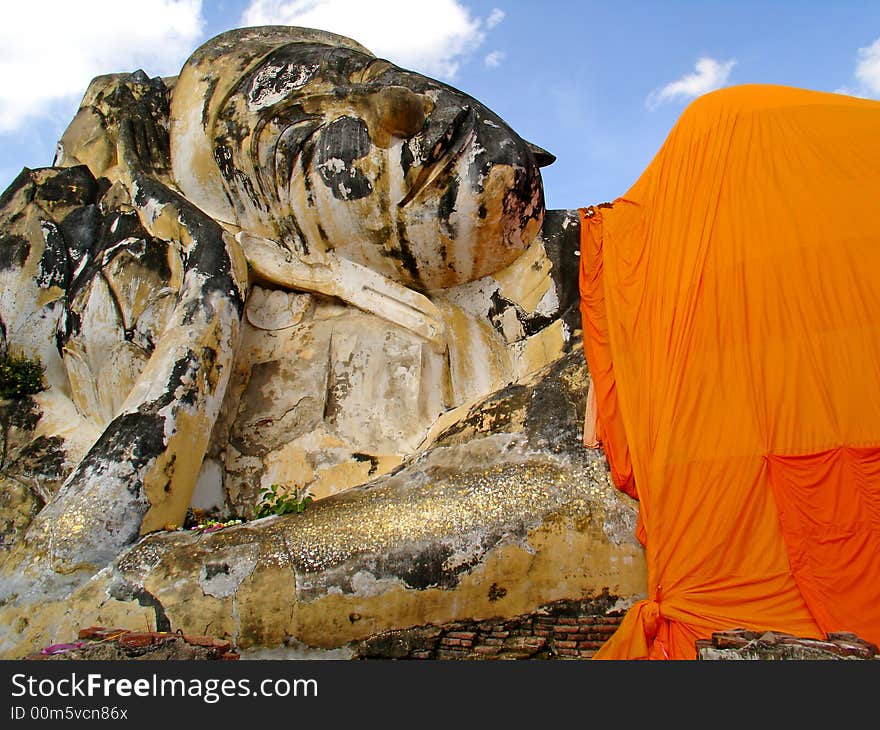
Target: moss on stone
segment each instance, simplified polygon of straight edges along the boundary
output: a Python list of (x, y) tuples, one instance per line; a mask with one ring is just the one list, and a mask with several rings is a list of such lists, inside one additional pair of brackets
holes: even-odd
[(8, 353), (0, 358), (0, 399), (21, 399), (39, 392), (45, 389), (44, 378), (44, 367), (38, 359), (31, 359), (22, 354)]

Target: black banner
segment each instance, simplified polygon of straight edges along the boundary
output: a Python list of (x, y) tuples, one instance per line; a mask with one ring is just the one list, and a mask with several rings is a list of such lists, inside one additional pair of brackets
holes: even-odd
[(561, 721), (584, 723), (600, 720), (625, 723), (677, 717), (714, 722), (733, 713), (745, 713), (766, 719), (776, 712), (780, 719), (838, 717), (841, 707), (870, 707), (870, 691), (880, 675), (880, 662), (664, 662), (516, 661), (391, 661), (264, 660), (258, 661), (0, 661), (0, 727), (10, 728), (36, 721), (107, 723), (137, 727), (173, 721), (221, 724), (262, 722), (270, 718), (327, 723), (375, 721), (394, 727), (427, 722), (444, 726), (515, 723), (515, 727)]

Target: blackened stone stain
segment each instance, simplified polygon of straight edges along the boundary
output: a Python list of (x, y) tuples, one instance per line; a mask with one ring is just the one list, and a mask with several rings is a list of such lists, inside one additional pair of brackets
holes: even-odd
[(39, 270), (36, 280), (39, 287), (45, 289), (56, 286), (66, 290), (70, 276), (70, 264), (68, 252), (63, 236), (53, 221), (40, 221), (43, 229), (45, 238), (45, 248), (40, 261)]
[(133, 583), (118, 575), (108, 590), (109, 595), (116, 600), (124, 602), (135, 600), (143, 607), (153, 609), (155, 613), (156, 630), (162, 632), (171, 632), (171, 623), (160, 601), (144, 588)]
[(207, 85), (207, 87), (203, 99), (203, 106), (201, 122), (203, 128), (207, 130), (209, 123), (209, 111), (211, 107), (209, 103), (210, 99), (212, 98), (220, 78), (212, 78)]
[(66, 453), (64, 449), (64, 439), (58, 436), (49, 437), (41, 435), (23, 447), (18, 453), (13, 463), (8, 466), (8, 473), (26, 478), (34, 477), (44, 480), (60, 480), (64, 475), (66, 460)]
[[(557, 300), (556, 306), (550, 311), (528, 313), (517, 303), (505, 297), (497, 290), (492, 293), (487, 317), (498, 333), (504, 333), (504, 315), (509, 309), (513, 310), (522, 328), (524, 337), (529, 337), (540, 332), (557, 320), (562, 320), (572, 334), (581, 330), (579, 279), (580, 260), (578, 255), (580, 244), (580, 230), (576, 212), (565, 210), (552, 210), (546, 212), (542, 229), (542, 237), (546, 254), (551, 263), (550, 274)], [(570, 352), (580, 341), (574, 337), (570, 337), (563, 344), (564, 353)]]
[(26, 238), (22, 236), (13, 234), (0, 237), (0, 270), (7, 270), (15, 268), (22, 268), (30, 252), (30, 244)]
[(241, 170), (235, 169), (233, 174), (234, 180), (247, 197), (256, 208), (268, 212), (269, 208), (268, 202), (259, 194), (254, 186), (252, 179), (245, 173)]
[(344, 200), (362, 199), (372, 193), (373, 186), (363, 173), (355, 167), (354, 162), (368, 154), (372, 145), (367, 126), (363, 120), (344, 116), (327, 125), (320, 133), (316, 141), (316, 163), (321, 179), (337, 199)]
[[(135, 212), (112, 210), (102, 216), (100, 205), (89, 205), (72, 212), (59, 226), (64, 235), (69, 257), (68, 267), (80, 270), (68, 283), (65, 315), (59, 320), (56, 338), (59, 352), (63, 352), (63, 347), (81, 331), (82, 317), (78, 309), (85, 303), (77, 299), (78, 295), (94, 282), (95, 278), (101, 274), (104, 266), (113, 262), (120, 253), (126, 250), (141, 265), (154, 273), (160, 281), (170, 281), (171, 271), (167, 257), (167, 243), (150, 237)], [(130, 341), (135, 334), (131, 328), (124, 333)], [(116, 302), (120, 313), (127, 308), (120, 302)]]
[(413, 153), (410, 146), (410, 141), (409, 141), (401, 146), (400, 161), (404, 176), (406, 176), (411, 168), (415, 160)]
[(19, 453), (11, 444), (20, 441), (20, 437), (26, 434), (25, 438), (30, 438), (30, 434), (34, 431), (41, 416), (42, 412), (37, 403), (31, 396), (21, 399), (13, 399), (0, 403), (0, 437), (2, 441), (0, 445), (0, 469), (6, 469), (12, 461), (16, 459)]
[(232, 302), (240, 319), (244, 310), (244, 296), (233, 276), (231, 259), (224, 242), (220, 225), (187, 200), (161, 183), (142, 175), (136, 175), (137, 191), (136, 204), (142, 206), (152, 199), (172, 204), (177, 209), (181, 223), (191, 235), (193, 242), (186, 257), (185, 267), (202, 275), (202, 292), (198, 301), (193, 301), (191, 309), (184, 318), (184, 324), (189, 324), (189, 319), (214, 291)]
[(285, 215), (279, 222), (282, 232), (282, 241), (294, 250), (308, 256), (310, 248), (305, 236), (298, 222), (294, 216), (290, 215)]
[(152, 404), (156, 411), (175, 403), (179, 403), (191, 406), (197, 402), (198, 394), (198, 388), (196, 376), (202, 364), (196, 352), (189, 350), (176, 361), (169, 376), (164, 393)]
[(460, 183), (457, 177), (452, 177), (448, 186), (441, 198), (438, 210), (439, 219), (444, 233), (451, 239), (455, 237), (455, 231), (450, 219), (454, 211), (459, 192)]
[[(546, 211), (541, 234), (544, 241), (545, 251), (552, 264), (551, 275), (559, 303), (557, 307), (558, 316), (567, 324), (571, 333), (581, 330), (579, 278), (580, 264), (580, 224), (577, 212), (563, 209)], [(573, 347), (575, 340), (571, 338), (566, 344), (566, 351)]]
[(222, 144), (217, 144), (214, 150), (214, 158), (222, 175), (226, 180), (231, 182), (234, 178), (235, 169), (233, 163), (233, 158), (231, 149), (227, 146)]
[(383, 251), (383, 255), (389, 256), (399, 261), (404, 269), (412, 278), (410, 283), (413, 288), (420, 289), (424, 287), (420, 277), (418, 264), (417, 260), (412, 252), (411, 246), (406, 233), (406, 227), (402, 219), (398, 216), (397, 225), (399, 247), (387, 249)]
[(13, 199), (18, 192), (24, 190), (25, 200), (25, 204), (30, 203), (33, 199), (35, 191), (34, 186), (33, 172), (30, 168), (24, 167), (18, 175), (0, 196), (0, 211), (2, 211), (10, 205)]
[(21, 399), (14, 400), (8, 405), (8, 412), (5, 405), (2, 409), (3, 417), (8, 417), (9, 424), (14, 427), (20, 429), (30, 431), (34, 430), (42, 414), (41, 410), (33, 396)]
[(577, 460), (586, 458), (586, 453), (579, 441), (579, 434), (584, 415), (586, 388), (588, 377), (582, 348), (577, 348), (549, 366), (535, 385), (513, 384), (491, 395), (481, 403), (473, 407), (466, 416), (441, 434), (435, 442), (435, 446), (450, 446), (470, 442), (476, 433), (483, 435), (524, 431), (530, 446), (554, 453), (564, 453)]
[(204, 346), (201, 351), (201, 360), (205, 380), (209, 390), (214, 391), (217, 385), (221, 368), (218, 364), (218, 357), (217, 350), (212, 347)]
[(522, 327), (525, 338), (535, 334), (546, 328), (556, 317), (556, 312), (546, 314), (538, 313), (528, 313), (518, 304), (504, 297), (497, 290), (492, 293), (490, 306), (487, 313), (491, 323), (499, 332), (503, 332), (503, 316), (507, 309), (513, 308)]
[(56, 343), (56, 347), (59, 353), (63, 357), (65, 347), (71, 338), (79, 334), (82, 328), (82, 319), (79, 313), (68, 307), (60, 319), (57, 328), (55, 337)]
[(386, 573), (402, 579), (409, 587), (420, 590), (424, 590), (432, 587), (453, 588), (458, 582), (454, 573), (444, 569), (444, 564), (452, 554), (452, 550), (448, 546), (436, 544), (427, 546), (420, 551), (408, 556), (391, 556), (383, 566), (380, 574)]
[[(270, 60), (255, 75), (250, 78), (246, 95), (249, 106), (260, 105), (265, 107), (276, 104), (293, 89), (303, 86), (311, 79), (317, 69), (317, 64), (306, 64), (288, 61), (274, 62)], [(267, 104), (267, 96), (269, 101), (276, 99), (271, 104)]]
[(230, 567), (228, 563), (206, 563), (205, 568), (205, 580), (209, 581), (218, 575), (229, 575), (230, 571)]
[(304, 173), (302, 179), (305, 190), (308, 205), (314, 206), (314, 199), (311, 176), (308, 172), (312, 167), (316, 152), (316, 140), (315, 136), (310, 136), (303, 141), (302, 149), (300, 154), (301, 166)]
[(93, 253), (101, 232), (103, 222), (103, 218), (97, 205), (92, 203), (73, 210), (59, 225), (59, 229), (65, 241), (74, 269), (85, 259), (89, 258)]
[(468, 414), (439, 435), (435, 442), (435, 446), (447, 446), (456, 445), (470, 440), (475, 432), (482, 433), (504, 433), (520, 421), (513, 416), (523, 413), (527, 407), (530, 390), (525, 386), (518, 384), (512, 384), (488, 396), (485, 400), (471, 408)]
[(301, 154), (307, 141), (320, 127), (320, 120), (303, 112), (301, 107), (297, 105), (290, 110), (291, 114), (295, 111), (299, 112), (298, 116), (285, 115), (284, 122), (288, 125), (281, 134), (278, 141), (275, 156), (277, 185), (287, 186), (294, 172), (294, 163)]
[[(115, 464), (122, 463), (129, 464), (133, 473), (138, 473), (162, 454), (166, 447), (164, 430), (165, 418), (159, 414), (147, 412), (143, 409), (137, 412), (121, 414), (114, 419), (75, 470), (72, 482), (79, 482), (78, 476), (91, 471), (98, 474), (104, 473)], [(128, 485), (128, 490), (138, 495), (142, 487), (138, 480)]]
[[(534, 174), (527, 174), (526, 168), (514, 165), (514, 182), (512, 187), (506, 191), (503, 200), (503, 207), (506, 217), (519, 219), (519, 230), (523, 230), (530, 220), (535, 217), (537, 213), (544, 210), (543, 188), (540, 183), (540, 177)], [(531, 205), (534, 200), (536, 205)]]
[(368, 476), (375, 474), (377, 470), (379, 461), (377, 457), (372, 455), (358, 452), (352, 453), (352, 458), (359, 462), (369, 462), (370, 464)]
[(529, 401), (525, 426), (525, 430), (530, 444), (554, 453), (572, 450), (572, 426), (578, 423), (578, 405), (558, 379), (551, 376), (542, 380), (535, 388)]
[(163, 489), (166, 494), (172, 492), (172, 483), (177, 454), (173, 453), (170, 458), (166, 463), (163, 470), (166, 480), (166, 482)]
[(51, 175), (41, 182), (35, 193), (35, 201), (50, 210), (54, 207), (53, 203), (61, 203), (72, 206), (84, 206), (95, 201), (99, 192), (99, 187), (96, 180), (86, 166), (82, 165), (63, 169), (53, 168)]

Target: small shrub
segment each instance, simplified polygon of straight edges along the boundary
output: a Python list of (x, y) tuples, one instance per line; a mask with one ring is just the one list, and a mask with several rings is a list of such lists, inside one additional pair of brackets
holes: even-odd
[(0, 357), (0, 399), (21, 399), (39, 392), (45, 389), (43, 377), (45, 369), (38, 359), (31, 359), (21, 354), (14, 354), (8, 353)]
[(260, 498), (255, 509), (255, 517), (260, 518), (275, 515), (281, 515), (293, 513), (302, 513), (313, 500), (309, 492), (308, 487), (295, 489), (292, 493), (288, 488), (278, 484), (274, 484), (269, 487), (263, 488), (260, 493)]

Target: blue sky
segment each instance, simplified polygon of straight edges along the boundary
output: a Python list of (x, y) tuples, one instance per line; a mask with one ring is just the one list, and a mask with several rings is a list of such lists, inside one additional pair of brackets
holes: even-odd
[(483, 0), (82, 0), (32, 0), (22, 3), (5, 1), (0, 9), (0, 188), (5, 188), (22, 167), (50, 166), (56, 143), (75, 112), (92, 76), (141, 68), (152, 76), (176, 74), (189, 52), (215, 34), (240, 25), (273, 22), (319, 27), (353, 37), (382, 57), (443, 80), (483, 101), (524, 137), (556, 154), (558, 161), (543, 171), (548, 208), (574, 208), (610, 200), (625, 193), (647, 166), (685, 106), (699, 94), (721, 86), (749, 83), (774, 83), (880, 99), (880, 2), (853, 0), (835, 2), (734, 0), (610, 2)]

